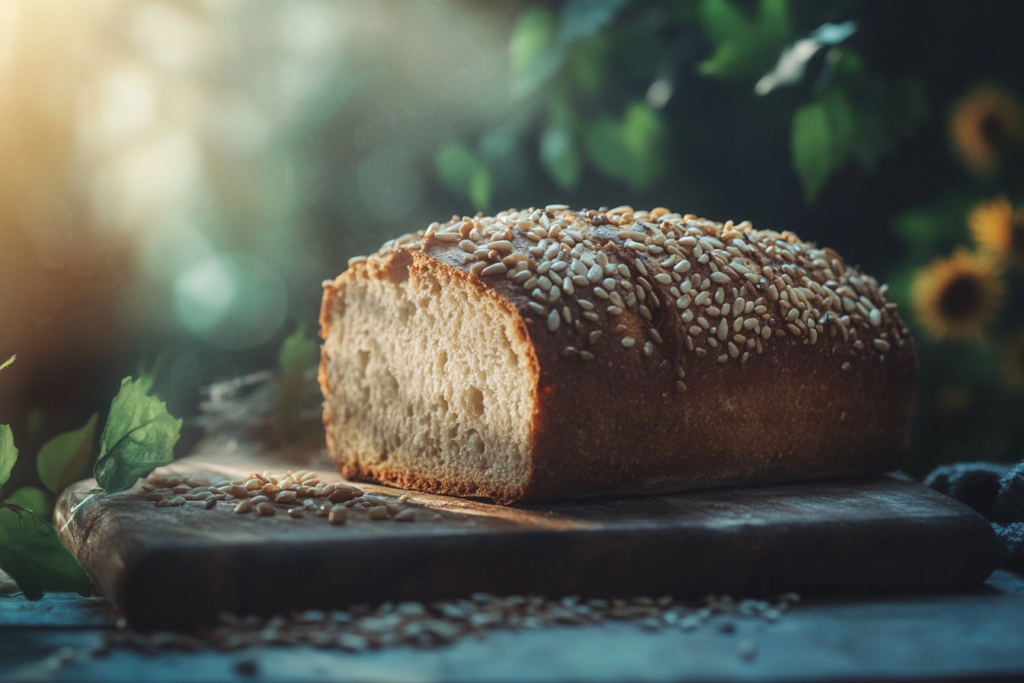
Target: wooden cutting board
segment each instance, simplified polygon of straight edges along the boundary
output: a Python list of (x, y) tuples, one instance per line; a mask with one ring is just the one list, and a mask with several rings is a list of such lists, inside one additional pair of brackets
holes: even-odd
[[(411, 492), (417, 522), (371, 521), (365, 512), (353, 509), (343, 527), (309, 514), (300, 519), (235, 514), (225, 502), (207, 511), (199, 501), (162, 509), (142, 499), (141, 488), (109, 496), (89, 496), (90, 480), (68, 489), (58, 502), (57, 523), (61, 536), (98, 587), (138, 629), (192, 627), (213, 622), (221, 611), (264, 615), (311, 608), (336, 608), (355, 603), (461, 597), (473, 593), (610, 596), (673, 595), (682, 599), (718, 592), (741, 596), (773, 596), (785, 591), (820, 594), (937, 590), (980, 584), (996, 566), (995, 536), (987, 522), (970, 509), (909, 479), (893, 475), (780, 486), (582, 500), (506, 508), (485, 503)], [(275, 471), (309, 468), (222, 438), (166, 469), (179, 473), (234, 478), (269, 468)], [(405, 491), (359, 484), (367, 493), (395, 498)], [(323, 460), (313, 463), (328, 481), (339, 480)]]

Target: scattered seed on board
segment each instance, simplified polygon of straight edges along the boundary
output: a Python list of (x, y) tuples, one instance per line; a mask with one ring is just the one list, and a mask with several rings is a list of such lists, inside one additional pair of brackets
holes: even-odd
[(386, 505), (379, 505), (369, 509), (368, 514), (369, 519), (376, 521), (385, 520), (391, 518)]
[(342, 525), (346, 523), (347, 519), (347, 509), (343, 506), (335, 506), (330, 508), (327, 515), (330, 523), (334, 525)]

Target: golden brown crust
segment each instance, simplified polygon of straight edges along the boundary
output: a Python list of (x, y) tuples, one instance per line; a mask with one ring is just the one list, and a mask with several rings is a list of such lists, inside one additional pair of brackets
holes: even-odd
[[(618, 493), (646, 493), (734, 484), (752, 484), (895, 469), (907, 447), (916, 363), (913, 342), (882, 287), (828, 249), (818, 249), (787, 233), (756, 231), (748, 224), (715, 223), (662, 210), (634, 212), (626, 206), (607, 212), (574, 212), (552, 207), (449, 222), (392, 242), (326, 286), (321, 320), (325, 335), (346, 278), (373, 277), (399, 260), (416, 268), (445, 269), (518, 313), (535, 354), (536, 397), (531, 442), (531, 477), (523, 490), (482, 490), (471, 483), (426, 480), (411, 473), (356, 464), (329, 435), (328, 448), (344, 476), (454, 495), (484, 495), (506, 504), (517, 500)], [(320, 376), (325, 395), (329, 393), (325, 354)]]

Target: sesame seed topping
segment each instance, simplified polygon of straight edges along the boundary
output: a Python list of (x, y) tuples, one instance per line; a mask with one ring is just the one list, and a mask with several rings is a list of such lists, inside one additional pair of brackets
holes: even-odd
[[(671, 358), (673, 343), (693, 353), (693, 364), (706, 357), (710, 345), (717, 360), (746, 362), (755, 350), (760, 354), (780, 343), (822, 348), (818, 353), (881, 354), (910, 348), (895, 305), (887, 300), (888, 288), (842, 262), (835, 252), (802, 242), (791, 233), (755, 230), (749, 222), (723, 224), (658, 208), (649, 212), (621, 206), (614, 210), (575, 212), (557, 203), (540, 209), (502, 211), (494, 216), (459, 217), (386, 242), (376, 254), (352, 259), (351, 266), (380, 260), (389, 250), (402, 249), (448, 253), (449, 261), (501, 293), (517, 293), (522, 311), (543, 319), (551, 333), (567, 336), (558, 347), (567, 356), (589, 360), (576, 348), (581, 341), (594, 345), (604, 329), (628, 339), (639, 338), (643, 355), (653, 355), (655, 344), (666, 343), (653, 318), (664, 296), (675, 305), (683, 333), (669, 337), (667, 355)], [(604, 301), (604, 312), (595, 311), (594, 300)], [(618, 323), (631, 313), (630, 327)], [(653, 283), (666, 289), (658, 293)]]
[(635, 343), (635, 339), (631, 337), (624, 337), (621, 341), (622, 346), (628, 348), (632, 347)]

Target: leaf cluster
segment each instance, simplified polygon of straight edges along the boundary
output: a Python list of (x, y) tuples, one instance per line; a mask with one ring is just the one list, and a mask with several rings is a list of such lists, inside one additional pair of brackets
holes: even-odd
[[(51, 497), (38, 487), (20, 487), (0, 503), (0, 568), (15, 580), (27, 598), (36, 599), (46, 591), (75, 591), (87, 596), (92, 592), (91, 584), (73, 557), (61, 543), (56, 531), (45, 519), (52, 507)], [(108, 493), (124, 490), (158, 466), (169, 463), (173, 457), (173, 447), (179, 437), (181, 422), (169, 415), (163, 402), (148, 394), (153, 379), (144, 377), (134, 381), (129, 377), (122, 382), (121, 389), (113, 401), (100, 440), (100, 449), (94, 470), (97, 483)], [(86, 476), (93, 453), (98, 416), (94, 414), (82, 427), (59, 435), (46, 442), (38, 452), (36, 462), (39, 478), (51, 495), (57, 496), (72, 483)], [(0, 425), (0, 487), (7, 483), (19, 455), (10, 425)]]

